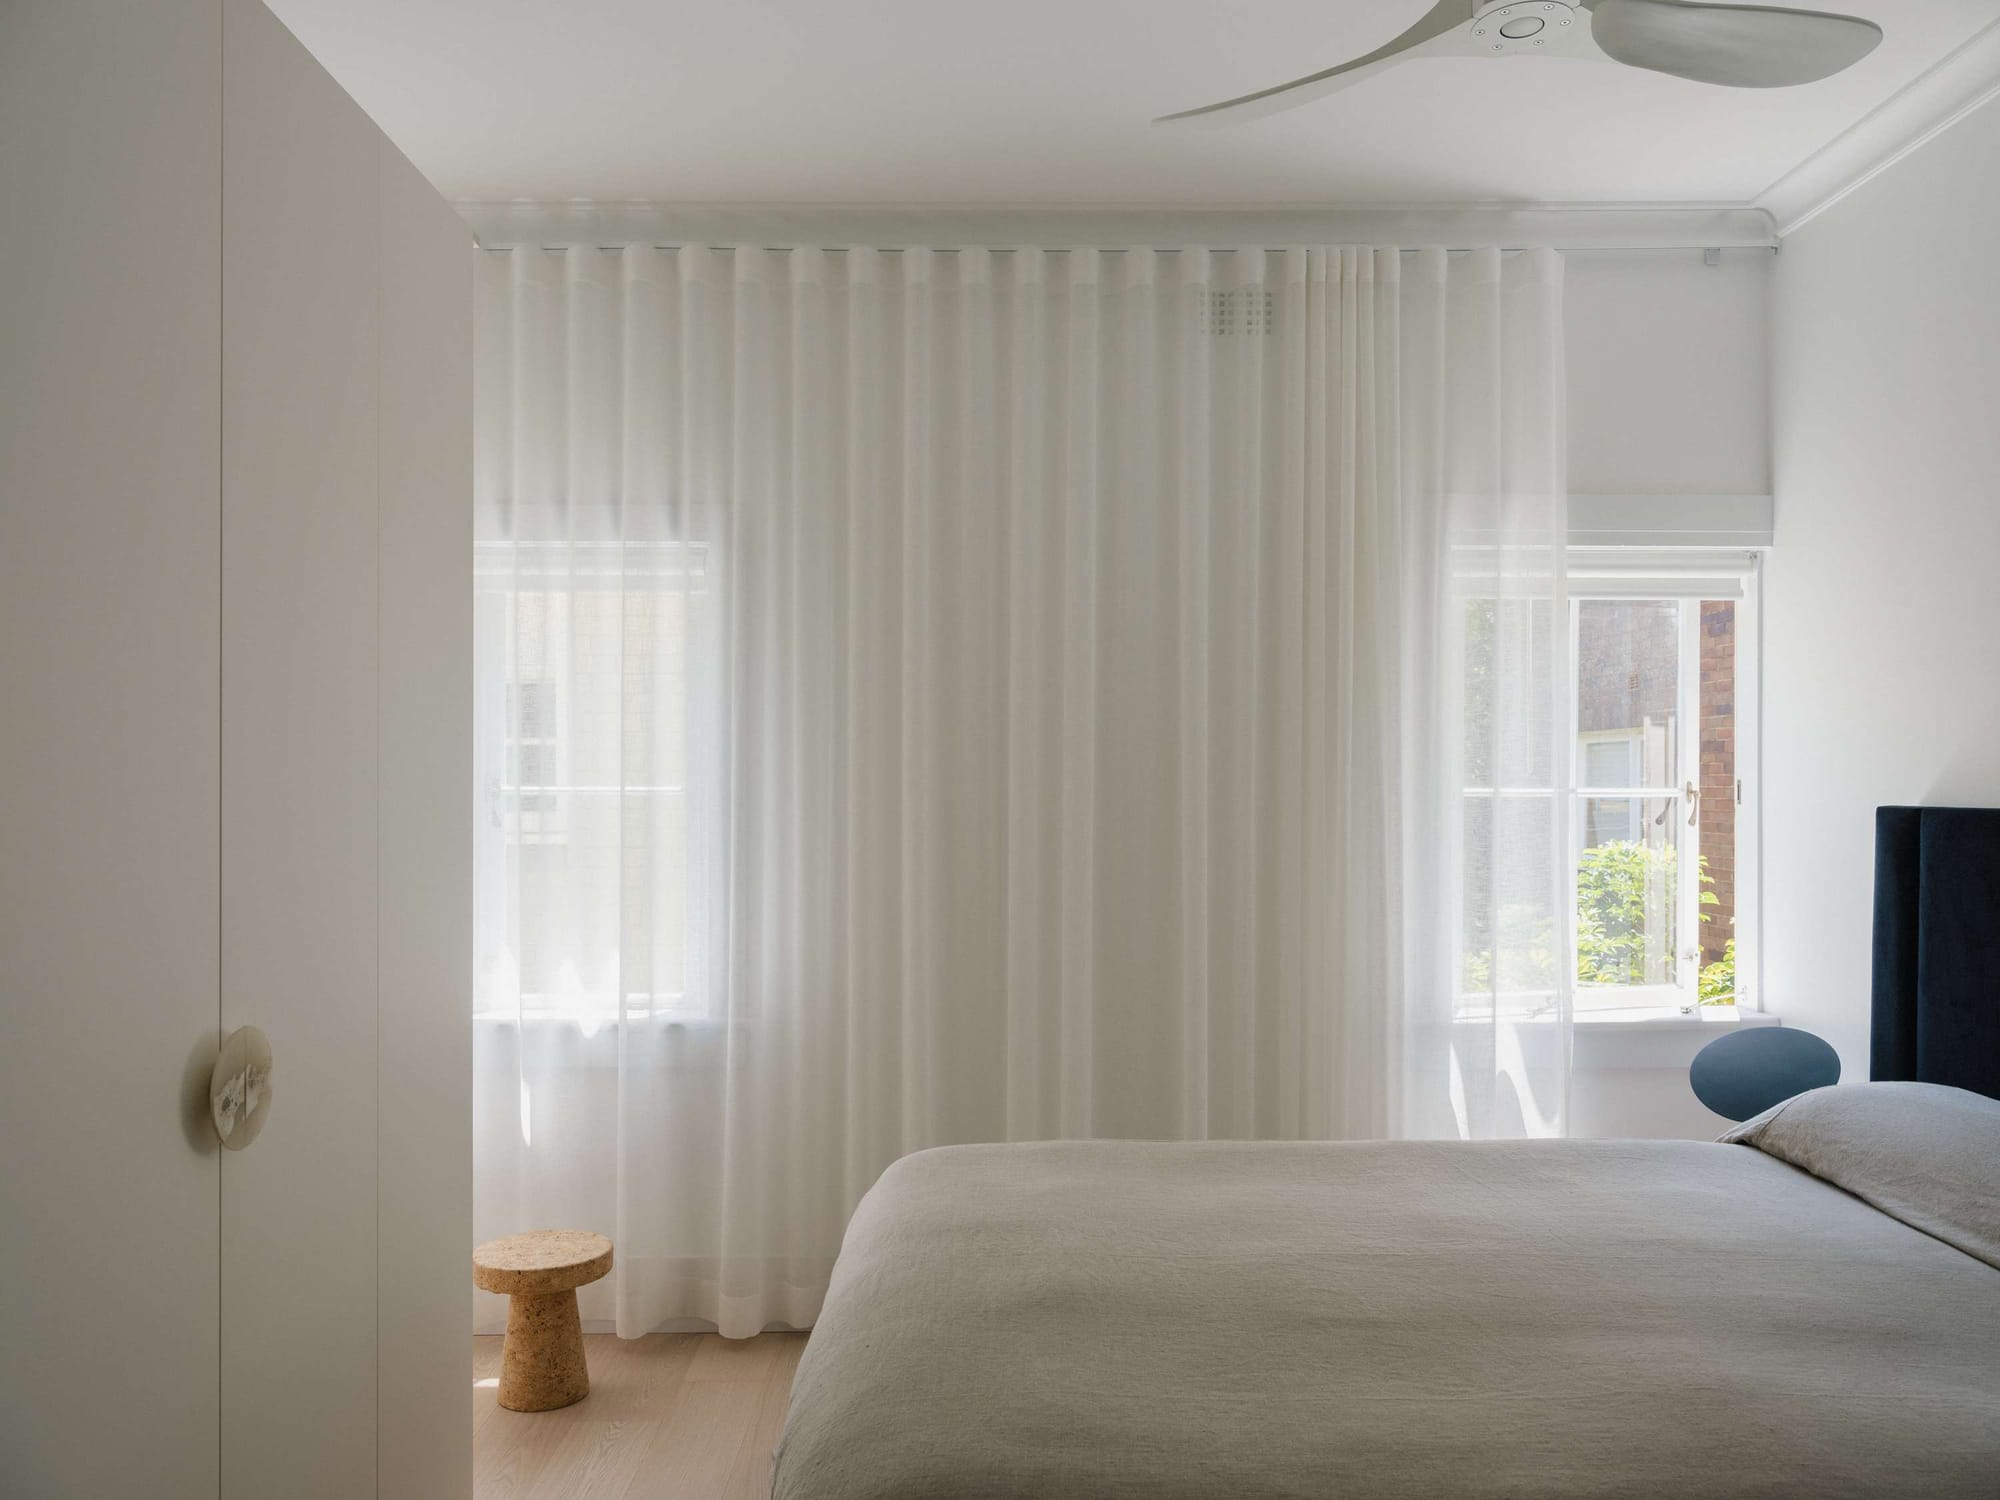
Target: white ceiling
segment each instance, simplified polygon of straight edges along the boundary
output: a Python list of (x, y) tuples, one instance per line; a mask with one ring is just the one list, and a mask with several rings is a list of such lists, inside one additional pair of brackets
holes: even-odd
[(1429, 0), (541, 0), (266, 0), (445, 194), (459, 200), (594, 198), (737, 204), (1236, 205), (1375, 203), (1748, 201), (1876, 105), (2000, 16), (2000, 0), (1844, 0), (1885, 27), (1883, 46), (1851, 71), (1817, 85), (1768, 92), (1712, 88), (1616, 65), (1541, 59), (1419, 61), (1281, 117), (1216, 132), (1152, 128), (1150, 117), (1263, 87), (1373, 49), (1425, 11)]

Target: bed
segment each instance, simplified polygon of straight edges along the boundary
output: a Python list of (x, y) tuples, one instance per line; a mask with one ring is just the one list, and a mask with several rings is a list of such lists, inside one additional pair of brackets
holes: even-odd
[(889, 1170), (857, 1210), (797, 1378), (774, 1476), (775, 1500), (1062, 1500), (1072, 1497), (1779, 1497), (2000, 1496), (2000, 1002), (1992, 968), (1939, 962), (1938, 950), (1993, 942), (1995, 922), (1963, 860), (2000, 874), (2000, 816), (1930, 836), (1928, 810), (1878, 838), (1878, 897), (1875, 1071), (1885, 1082), (1815, 1091), (1743, 1125), (1723, 1141), (1319, 1144), (1090, 1142), (944, 1148), (907, 1157)]

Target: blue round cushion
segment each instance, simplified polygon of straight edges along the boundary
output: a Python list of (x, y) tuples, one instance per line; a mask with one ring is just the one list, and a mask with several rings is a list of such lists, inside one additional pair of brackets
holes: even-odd
[(1690, 1065), (1690, 1083), (1698, 1099), (1713, 1112), (1730, 1120), (1743, 1121), (1803, 1092), (1838, 1082), (1841, 1070), (1839, 1056), (1826, 1041), (1804, 1030), (1779, 1026), (1739, 1029), (1704, 1046)]

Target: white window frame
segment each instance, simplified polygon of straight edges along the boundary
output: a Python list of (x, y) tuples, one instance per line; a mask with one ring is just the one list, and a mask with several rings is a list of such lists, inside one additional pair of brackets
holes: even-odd
[(1575, 907), (1574, 881), (1582, 848), (1583, 806), (1591, 797), (1666, 799), (1675, 816), (1695, 819), (1676, 829), (1676, 932), (1681, 984), (1572, 988), (1577, 1013), (1647, 1009), (1694, 1014), (1700, 1007), (1700, 848), (1699, 803), (1686, 795), (1689, 785), (1699, 790), (1701, 775), (1701, 603), (1723, 599), (1736, 604), (1734, 697), (1736, 794), (1734, 902), (1738, 1010), (1760, 1009), (1758, 749), (1760, 627), (1757, 609), (1760, 557), (1742, 551), (1572, 547), (1569, 553), (1571, 746), (1580, 745), (1579, 630), (1582, 603), (1597, 600), (1671, 600), (1680, 602), (1679, 674), (1676, 759), (1681, 788), (1595, 787), (1582, 783), (1582, 756), (1570, 754), (1569, 872), (1571, 909)]

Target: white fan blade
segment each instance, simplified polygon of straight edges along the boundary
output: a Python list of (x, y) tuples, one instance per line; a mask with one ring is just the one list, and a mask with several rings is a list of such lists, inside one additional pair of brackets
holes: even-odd
[[(1160, 117), (1155, 124), (1232, 125), (1282, 112), (1341, 90), (1429, 49), (1471, 20), (1480, 0), (1439, 0), (1427, 14), (1391, 42), (1363, 56), (1306, 77), (1215, 104)], [(1456, 50), (1446, 46), (1434, 50)]]
[(1592, 33), (1602, 51), (1620, 63), (1711, 84), (1751, 88), (1782, 87), (1817, 81), (1844, 70), (1870, 53), (1882, 39), (1882, 29), (1872, 21), (1835, 14), (1761, 6), (1698, 3), (1694, 0), (1598, 0), (1592, 9)]

